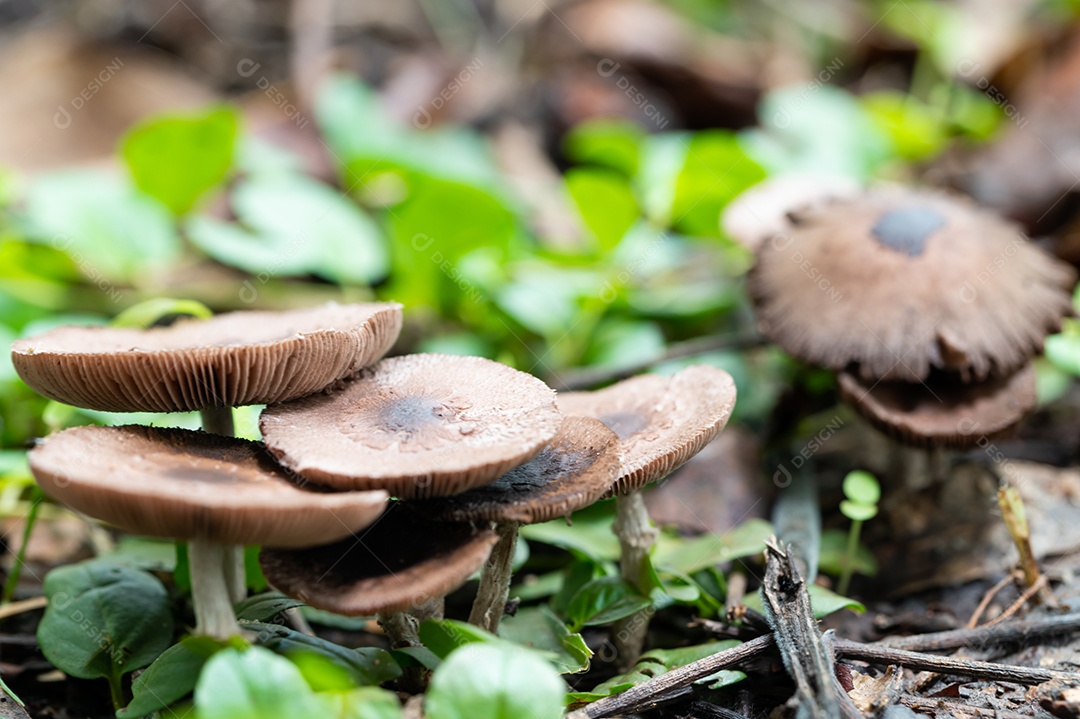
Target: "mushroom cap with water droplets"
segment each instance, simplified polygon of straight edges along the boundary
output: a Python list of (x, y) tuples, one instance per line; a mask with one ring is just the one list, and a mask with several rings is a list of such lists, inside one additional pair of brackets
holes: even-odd
[(385, 489), (400, 499), (452, 495), (492, 482), (508, 470), (531, 459), (552, 439), (561, 422), (553, 391), (539, 379), (496, 362), (477, 357), (430, 354), (413, 354), (382, 360), (329, 392), (267, 407), (259, 422), (267, 447), (286, 467), (316, 482), (342, 489)]

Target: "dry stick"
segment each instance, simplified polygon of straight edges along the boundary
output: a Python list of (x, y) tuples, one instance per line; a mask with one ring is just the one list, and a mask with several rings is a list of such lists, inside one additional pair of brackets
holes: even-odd
[(469, 623), (496, 634), (507, 603), (512, 571), (512, 566), (518, 538), (519, 523), (514, 521), (496, 523), (496, 531), (499, 537), (482, 570), (479, 588), (469, 616)]
[(1070, 681), (1080, 681), (1080, 674), (1069, 672), (968, 660), (926, 654), (877, 646), (841, 639), (834, 639), (831, 644), (835, 652), (845, 658), (879, 664), (899, 665), (912, 670), (958, 675), (986, 681), (1003, 681), (1026, 685), (1032, 685), (1055, 679)]
[(1038, 620), (1031, 620), (1001, 625), (984, 626), (972, 629), (960, 629), (902, 637), (889, 638), (876, 643), (877, 646), (921, 652), (947, 651), (967, 647), (1011, 643), (1025, 643), (1051, 636), (1059, 637), (1080, 631), (1080, 613), (1072, 613)]
[[(615, 497), (616, 517), (613, 529), (620, 542), (620, 566), (622, 578), (637, 590), (645, 594), (647, 585), (646, 568), (649, 555), (657, 536), (657, 529), (652, 525), (641, 491), (633, 490), (626, 494)], [(632, 667), (640, 656), (653, 610), (650, 606), (616, 622), (612, 630), (614, 647), (617, 653), (617, 667), (624, 671)]]
[(1014, 580), (1013, 572), (1010, 572), (986, 592), (982, 598), (966, 624), (966, 628), (972, 629), (978, 626), (982, 615), (988, 607), (993, 598), (1010, 583)]
[(958, 719), (980, 719), (984, 717), (988, 719), (1030, 719), (1031, 715), (1008, 711), (976, 707), (938, 699), (926, 699), (918, 697), (906, 696), (901, 699), (902, 704), (913, 709), (924, 711), (933, 711), (936, 715), (938, 710), (944, 710), (949, 712), (948, 716)]
[[(892, 662), (906, 667), (907, 657), (915, 657), (924, 662), (938, 658), (912, 651), (943, 651), (972, 646), (1024, 642), (1080, 631), (1080, 612), (1058, 617), (971, 629), (963, 629), (897, 638), (867, 645), (833, 639), (832, 645), (838, 654), (855, 658), (847, 652), (849, 646), (872, 650), (895, 650), (890, 656)], [(771, 634), (763, 636), (671, 671), (636, 686), (621, 694), (602, 699), (570, 714), (566, 719), (597, 719), (631, 711), (637, 706), (719, 671), (743, 664), (764, 654), (775, 645)], [(1003, 666), (986, 662), (965, 662), (964, 674), (976, 679), (990, 678), (981, 671), (986, 668), (993, 672), (1000, 672)], [(905, 700), (911, 707), (916, 705)]]
[(653, 701), (660, 696), (689, 685), (722, 670), (743, 664), (762, 655), (774, 646), (773, 635), (765, 635), (673, 670), (630, 688), (622, 693), (601, 699), (568, 715), (566, 719), (598, 719), (628, 712), (641, 705)]
[(829, 645), (823, 638), (812, 610), (808, 592), (790, 548), (773, 537), (766, 543), (766, 574), (763, 586), (764, 606), (786, 669), (797, 685), (793, 698), (797, 705), (796, 719), (861, 719), (862, 714), (839, 684), (835, 674), (835, 659)]

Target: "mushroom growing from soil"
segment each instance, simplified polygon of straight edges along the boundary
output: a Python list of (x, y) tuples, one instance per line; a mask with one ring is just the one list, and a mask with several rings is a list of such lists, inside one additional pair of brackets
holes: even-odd
[(430, 354), (415, 354), (385, 359), (343, 382), (329, 392), (266, 407), (259, 422), (266, 444), (282, 464), (310, 480), (340, 489), (384, 489), (401, 499), (452, 495), (492, 482), (506, 471), (535, 457), (554, 436), (561, 422), (553, 391), (539, 379), (496, 362), (477, 357)]
[[(643, 593), (647, 586), (647, 561), (656, 536), (640, 491), (645, 485), (664, 478), (704, 448), (725, 426), (735, 406), (736, 389), (732, 378), (724, 371), (704, 365), (686, 367), (669, 378), (658, 375), (641, 375), (593, 392), (561, 393), (558, 398), (559, 407), (566, 415), (582, 415), (598, 419), (615, 432), (620, 441), (621, 459), (618, 479), (606, 496), (616, 497), (616, 518), (614, 529), (620, 541), (621, 555), (620, 565), (623, 579)], [(632, 664), (640, 653), (648, 623), (639, 617), (632, 617), (616, 627), (616, 644), (622, 665)]]
[(336, 493), (301, 488), (272, 458), (259, 443), (195, 431), (130, 425), (118, 427), (76, 427), (49, 436), (28, 453), (31, 470), (50, 495), (74, 509), (133, 533), (189, 540), (190, 544), (190, 571), (197, 632), (224, 639), (239, 634), (222, 562), (224, 546), (258, 544), (279, 547), (305, 547), (339, 540), (372, 523), (386, 507), (387, 493), (379, 491)]
[[(316, 307), (276, 312), (264, 311), (233, 312), (204, 319), (181, 319), (167, 326), (140, 329), (121, 327), (61, 327), (35, 337), (18, 340), (12, 345), (12, 361), (21, 378), (34, 390), (53, 400), (88, 409), (118, 412), (159, 412), (200, 411), (204, 429), (216, 434), (233, 435), (232, 407), (288, 400), (315, 392), (381, 358), (396, 340), (401, 327), (401, 304), (391, 303), (339, 305), (331, 303)], [(242, 546), (224, 547), (226, 570), (232, 600), (239, 601), (245, 594)]]
[[(1071, 291), (1077, 277), (1074, 270), (1027, 241), (1017, 226), (962, 198), (936, 191), (888, 186), (792, 212), (786, 230), (761, 245), (748, 281), (761, 331), (796, 358), (839, 371), (840, 396), (873, 425), (901, 443), (927, 448), (966, 448), (1007, 431), (1034, 407), (1034, 375), (1029, 362), (1071, 309)], [(920, 457), (899, 448), (904, 485), (918, 484)]]
[(519, 526), (568, 516), (573, 512), (590, 505), (607, 493), (618, 478), (620, 462), (618, 437), (598, 420), (585, 417), (566, 417), (554, 439), (532, 460), (512, 469), (492, 483), (455, 496), (416, 503), (417, 510), (429, 514), (437, 520), (478, 523), (494, 522), (499, 539), (483, 569), (476, 599), (468, 622), (496, 634), (507, 602)]
[(922, 382), (934, 370), (953, 373), (961, 383), (1006, 376), (1022, 368), (1042, 347), (1045, 336), (1058, 328), (1063, 317), (1071, 312), (1071, 291), (1077, 277), (1073, 269), (1026, 241), (1018, 227), (961, 198), (933, 191), (886, 187), (792, 213), (788, 231), (761, 245), (748, 281), (761, 331), (794, 357), (835, 370), (847, 370), (866, 381), (891, 380)]

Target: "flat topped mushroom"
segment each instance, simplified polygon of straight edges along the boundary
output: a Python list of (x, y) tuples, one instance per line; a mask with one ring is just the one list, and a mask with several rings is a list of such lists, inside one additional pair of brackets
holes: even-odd
[(769, 178), (749, 188), (726, 206), (721, 214), (720, 225), (727, 235), (751, 251), (756, 251), (763, 242), (776, 235), (787, 232), (790, 225), (787, 214), (799, 209), (823, 204), (834, 198), (850, 196), (858, 192), (858, 184), (849, 178), (833, 175), (789, 174)]
[(1041, 349), (1044, 337), (1058, 327), (1062, 317), (1071, 311), (1071, 294), (1076, 272), (1025, 240), (1018, 227), (963, 199), (931, 191), (890, 187), (877, 189), (796, 213), (786, 235), (761, 244), (749, 281), (761, 331), (797, 358), (834, 369), (849, 368), (863, 379), (922, 380), (935, 368), (956, 373), (963, 382), (1016, 371)]
[(734, 407), (736, 395), (735, 383), (725, 371), (702, 365), (684, 368), (673, 376), (645, 375), (631, 378), (597, 391), (561, 393), (558, 398), (559, 407), (565, 414), (589, 416), (598, 419), (614, 431), (620, 440), (622, 458), (618, 481), (607, 494), (627, 494), (668, 475), (697, 453), (723, 429)]
[(870, 423), (888, 436), (910, 446), (933, 448), (970, 449), (987, 440), (992, 440), (1006, 434), (1036, 408), (1036, 373), (1031, 363), (1005, 378), (992, 378), (981, 382), (961, 383), (952, 378), (933, 375), (923, 384), (892, 382), (865, 383), (851, 373), (843, 372), (837, 377), (842, 398)]
[(292, 547), (316, 545), (340, 539), (371, 523), (384, 509), (387, 498), (385, 491), (335, 493), (302, 488), (258, 443), (195, 431), (130, 425), (119, 427), (77, 427), (49, 436), (29, 453), (30, 468), (46, 493), (74, 509), (137, 534), (228, 543)]
[(277, 312), (250, 311), (229, 313), (203, 320), (187, 318), (169, 326), (146, 329), (107, 327), (61, 327), (39, 336), (15, 341), (11, 357), (18, 373), (28, 385), (46, 397), (84, 408), (109, 411), (182, 411), (276, 402), (311, 394), (379, 359), (392, 345), (401, 329), (401, 306), (395, 303), (331, 305)]
[(373, 525), (356, 537), (323, 546), (300, 550), (262, 550), (260, 564), (269, 583), (286, 595), (299, 598), (314, 607), (345, 615), (368, 616), (404, 611), (444, 596), (460, 586), (483, 565), (497, 539), (494, 531), (467, 523), (435, 522), (413, 511), (402, 503), (393, 503)]
[(396, 497), (414, 498), (455, 494), (491, 482), (506, 471), (533, 458), (555, 434), (561, 421), (553, 390), (533, 376), (483, 358), (430, 354), (414, 354), (384, 360), (346, 381), (333, 391), (267, 407), (259, 422), (267, 446), (282, 463), (306, 478), (342, 489), (384, 488)]
[(440, 520), (512, 522), (526, 524), (542, 522), (572, 513), (595, 502), (610, 490), (618, 476), (620, 457), (617, 436), (600, 421), (585, 417), (566, 417), (554, 439), (533, 459), (512, 469), (490, 484), (475, 488), (462, 494), (415, 503), (416, 509)]

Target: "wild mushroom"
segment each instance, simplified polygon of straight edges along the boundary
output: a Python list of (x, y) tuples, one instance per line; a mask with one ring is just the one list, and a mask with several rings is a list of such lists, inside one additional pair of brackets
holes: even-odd
[(414, 511), (403, 502), (392, 502), (369, 528), (355, 536), (330, 544), (302, 549), (263, 549), (260, 555), (260, 563), (267, 579), (275, 588), (316, 608), (351, 616), (378, 616), (394, 647), (419, 646), (417, 627), (421, 619), (441, 616), (441, 599), (464, 583), (484, 564), (499, 538), (492, 529), (465, 522), (437, 522)]
[[(83, 408), (119, 412), (151, 412), (200, 411), (205, 430), (224, 435), (233, 435), (232, 407), (281, 401), (313, 393), (379, 359), (393, 344), (401, 328), (401, 306), (395, 303), (340, 305), (330, 303), (318, 307), (277, 312), (257, 311), (227, 313), (206, 319), (181, 319), (168, 326), (141, 329), (121, 327), (61, 327), (35, 337), (18, 340), (12, 345), (12, 361), (19, 375), (31, 387), (46, 397)], [(245, 594), (242, 546), (226, 548), (226, 569), (232, 598), (238, 602)]]
[(50, 495), (72, 508), (133, 533), (189, 540), (192, 591), (197, 632), (224, 639), (239, 633), (222, 563), (222, 552), (227, 545), (259, 544), (282, 547), (301, 547), (336, 541), (374, 522), (386, 506), (387, 494), (381, 491), (336, 493), (301, 488), (287, 472), (277, 465), (259, 443), (200, 432), (139, 426), (103, 427), (75, 427), (46, 437), (29, 454), (30, 469)]
[[(1071, 309), (1071, 290), (1076, 278), (1074, 270), (1027, 242), (1017, 227), (967, 200), (933, 191), (886, 187), (793, 213), (786, 232), (761, 245), (748, 283), (762, 332), (798, 359), (844, 371), (840, 378), (842, 396), (874, 424), (901, 441), (922, 446), (962, 445), (1005, 430), (1021, 418), (1031, 406), (1029, 362)], [(981, 434), (962, 438), (956, 425), (947, 429), (949, 407), (969, 409), (968, 430), (979, 422)], [(904, 450), (904, 484), (916, 479), (909, 470), (919, 464)], [(1011, 400), (996, 392), (1024, 391)]]
[(1041, 350), (1045, 336), (1059, 327), (1062, 317), (1071, 311), (1071, 290), (1077, 277), (1072, 269), (1026, 241), (1016, 226), (966, 200), (938, 192), (887, 187), (794, 213), (788, 231), (761, 245), (748, 280), (761, 331), (796, 358), (836, 370), (847, 369), (867, 381), (883, 380), (924, 381), (932, 369), (955, 373), (960, 381), (980, 380), (1017, 371)]
[[(565, 414), (595, 417), (612, 429), (619, 438), (622, 457), (618, 479), (607, 495), (616, 497), (616, 517), (614, 530), (620, 540), (621, 554), (620, 566), (623, 578), (640, 591), (647, 592), (647, 561), (656, 536), (640, 491), (647, 484), (664, 478), (700, 451), (720, 433), (730, 417), (737, 396), (734, 382), (726, 372), (704, 365), (686, 367), (672, 376), (644, 375), (628, 379), (598, 391), (563, 393), (558, 396), (559, 407)], [(648, 622), (638, 616), (616, 628), (617, 647), (623, 665), (632, 664), (640, 653)]]
[(567, 417), (550, 443), (533, 460), (512, 469), (492, 483), (452, 497), (429, 500), (414, 504), (417, 510), (439, 520), (462, 522), (494, 522), (499, 539), (483, 568), (476, 598), (468, 622), (496, 634), (507, 601), (519, 527), (564, 516), (591, 504), (607, 493), (618, 477), (620, 459), (618, 437), (598, 420), (584, 417)]
[(330, 392), (266, 407), (259, 422), (266, 444), (282, 464), (313, 481), (341, 489), (385, 489), (393, 496), (406, 499), (457, 494), (488, 483), (539, 453), (556, 432), (561, 421), (553, 391), (537, 378), (484, 358), (430, 354), (414, 354), (387, 359), (358, 373)]

